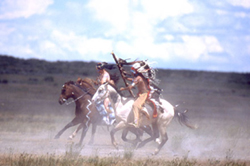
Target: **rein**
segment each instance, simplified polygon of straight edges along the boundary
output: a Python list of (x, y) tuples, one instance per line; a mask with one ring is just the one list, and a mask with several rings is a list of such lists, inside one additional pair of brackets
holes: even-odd
[[(73, 100), (69, 102), (66, 101), (68, 100), (64, 99), (62, 100), (66, 100), (65, 104), (68, 105), (69, 105), (77, 101), (84, 96), (88, 94), (90, 88), (88, 88), (86, 92), (84, 90), (85, 93)], [(73, 91), (72, 93), (74, 94)], [(78, 87), (78, 86), (77, 85), (77, 87)]]
[(66, 99), (63, 100), (66, 100), (65, 104), (68, 105), (73, 104), (71, 103), (75, 102), (87, 94), (86, 92), (85, 94), (84, 94), (73, 100), (69, 102), (68, 103)]

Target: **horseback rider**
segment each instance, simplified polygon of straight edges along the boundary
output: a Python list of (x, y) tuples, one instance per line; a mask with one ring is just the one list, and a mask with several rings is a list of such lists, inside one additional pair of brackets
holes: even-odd
[(132, 67), (131, 69), (134, 76), (134, 78), (130, 78), (126, 77), (127, 80), (132, 81), (132, 83), (130, 86), (126, 87), (124, 87), (120, 88), (121, 91), (126, 90), (130, 90), (134, 87), (137, 86), (138, 90), (138, 93), (137, 98), (134, 102), (132, 108), (133, 108), (134, 116), (134, 123), (131, 124), (137, 128), (139, 128), (139, 116), (140, 112), (138, 111), (143, 111), (143, 113), (146, 114), (146, 115), (149, 120), (149, 115), (146, 111), (145, 113), (142, 109), (142, 105), (146, 102), (146, 100), (148, 97), (149, 90), (148, 87), (148, 81), (144, 78), (142, 74), (138, 72), (139, 67), (140, 69), (140, 65), (139, 63), (135, 63)]
[[(109, 69), (114, 69), (114, 66), (113, 65), (109, 65), (109, 64), (105, 62), (101, 62), (96, 65), (96, 69), (98, 70), (99, 76), (98, 76), (96, 81), (95, 84), (98, 85), (100, 84), (101, 85), (107, 82), (108, 82), (114, 85), (115, 84), (113, 80), (111, 80), (110, 73), (105, 70), (106, 68)], [(110, 115), (114, 113), (110, 108), (109, 104), (110, 104), (109, 98), (105, 98), (103, 104), (105, 109), (107, 113), (107, 117), (103, 120), (107, 123), (106, 124), (110, 125), (113, 123), (110, 120)]]
[(153, 104), (154, 109), (153, 116), (154, 118), (157, 117), (157, 110), (163, 112), (163, 108), (161, 107), (160, 96), (162, 91), (163, 91), (158, 85), (160, 81), (159, 79), (156, 79), (156, 74), (154, 69), (150, 67), (147, 61), (140, 61), (139, 63), (140, 65), (140, 69), (139, 67), (138, 72), (142, 73), (142, 74), (147, 80), (149, 84), (148, 85), (148, 89), (149, 87), (150, 91), (148, 95), (147, 101), (148, 101), (152, 104)]
[[(148, 63), (145, 61), (139, 61), (134, 63), (131, 69), (132, 72), (134, 76), (134, 78), (130, 78), (126, 77), (126, 79), (133, 82), (129, 87), (119, 89), (122, 91), (125, 90), (130, 90), (135, 86), (137, 86), (138, 90), (138, 97), (135, 101), (133, 105), (134, 119), (134, 123), (132, 124), (136, 127), (139, 127), (139, 110), (142, 111), (142, 105), (147, 101), (148, 101), (153, 104), (153, 110), (154, 108), (153, 117), (157, 117), (157, 109), (161, 111), (163, 111), (162, 107), (160, 105), (161, 103), (159, 97), (161, 93), (162, 89), (160, 89), (156, 84), (160, 81), (156, 79), (155, 78), (155, 71), (149, 67)], [(146, 115), (149, 119), (149, 117), (148, 113), (143, 111)], [(150, 100), (153, 99), (155, 100)]]

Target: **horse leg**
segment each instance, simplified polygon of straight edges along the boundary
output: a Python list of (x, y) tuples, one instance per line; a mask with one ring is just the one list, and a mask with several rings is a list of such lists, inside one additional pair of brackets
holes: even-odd
[(81, 128), (83, 128), (83, 124), (80, 124), (77, 128), (72, 134), (73, 135), (70, 135), (68, 139), (71, 140), (73, 139)]
[(146, 126), (144, 126), (140, 128), (148, 134), (148, 135), (152, 136), (153, 134), (153, 132), (150, 126), (148, 125)]
[(125, 128), (122, 133), (122, 137), (121, 137), (124, 142), (127, 142), (128, 140), (126, 137), (128, 133), (128, 129), (126, 128)]
[(89, 140), (88, 144), (91, 145), (94, 143), (94, 136), (96, 131), (97, 125), (96, 124), (92, 124), (92, 132), (90, 142)]
[(153, 155), (154, 155), (158, 154), (161, 149), (166, 142), (167, 142), (168, 138), (166, 130), (166, 126), (162, 125), (164, 126), (158, 127), (160, 128), (161, 142), (158, 146), (156, 150), (154, 151)]
[(78, 145), (81, 146), (84, 138), (85, 137), (88, 130), (90, 124), (89, 119), (85, 119), (87, 120), (84, 120), (82, 124), (83, 126), (83, 128), (80, 140), (79, 141)]
[(57, 139), (61, 138), (60, 137), (66, 129), (67, 129), (80, 123), (79, 119), (76, 117), (72, 120), (72, 121), (68, 123), (65, 127), (58, 132), (54, 138)]
[(159, 131), (156, 123), (155, 121), (152, 125), (153, 131), (151, 132), (153, 133), (149, 132), (150, 133), (153, 135), (149, 135), (151, 136), (145, 140), (142, 141), (137, 147), (137, 149), (142, 147), (149, 142), (155, 140), (159, 134)]
[(114, 134), (118, 131), (126, 127), (125, 123), (122, 121), (120, 121), (110, 132), (111, 139), (111, 143), (114, 145), (117, 150), (118, 150), (118, 148), (117, 144), (115, 140)]
[[(139, 130), (141, 129), (135, 129), (134, 127), (130, 129), (129, 128), (125, 128), (122, 133), (122, 139), (125, 143), (126, 142), (133, 144), (135, 147), (139, 141), (140, 143), (141, 141), (140, 136), (143, 134), (138, 131)], [(128, 131), (129, 131), (136, 135), (136, 138), (134, 140), (130, 140), (126, 138), (126, 137), (128, 133)]]

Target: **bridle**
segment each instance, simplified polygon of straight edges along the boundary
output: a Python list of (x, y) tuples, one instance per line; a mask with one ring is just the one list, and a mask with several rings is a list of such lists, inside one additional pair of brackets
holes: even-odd
[(104, 83), (106, 84), (103, 84), (105, 88), (104, 87), (105, 91), (105, 94), (100, 97), (102, 98), (99, 98), (99, 101), (104, 100), (109, 92), (107, 88), (108, 83)]
[[(84, 94), (69, 102), (68, 103), (67, 99), (63, 98), (63, 101), (65, 101), (65, 104), (68, 105), (69, 105), (77, 101), (81, 98), (87, 94), (86, 92), (85, 94)], [(72, 93), (73, 93), (73, 92), (72, 91)]]
[[(69, 105), (77, 101), (84, 96), (88, 94), (89, 90), (89, 87), (86, 92), (85, 90), (84, 93), (80, 96), (73, 100), (69, 102), (68, 101), (67, 99), (63, 98), (61, 99), (66, 103), (64, 104)], [(74, 92), (72, 92), (72, 95), (74, 95)], [(76, 84), (76, 86), (77, 86), (77, 85)]]

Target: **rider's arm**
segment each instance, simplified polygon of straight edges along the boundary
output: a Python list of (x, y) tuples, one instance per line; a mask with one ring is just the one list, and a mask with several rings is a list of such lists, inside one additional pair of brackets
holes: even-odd
[(125, 79), (129, 81), (133, 81), (133, 78), (125, 77)]
[(120, 88), (120, 91), (127, 90), (131, 90), (134, 86), (138, 84), (139, 80), (140, 79), (136, 78), (131, 80), (133, 80), (133, 81), (131, 85), (127, 87), (124, 87)]

